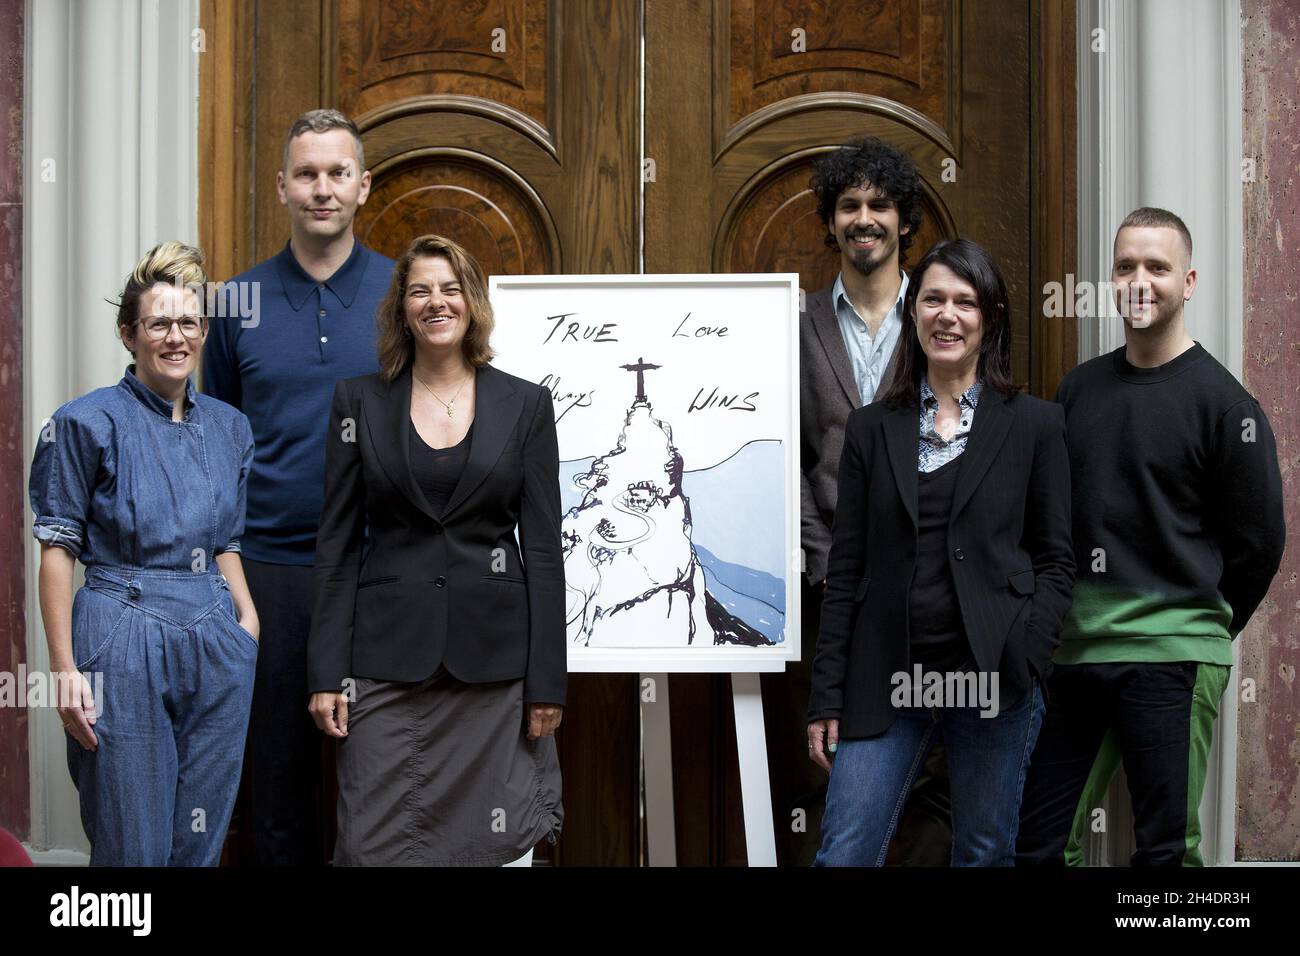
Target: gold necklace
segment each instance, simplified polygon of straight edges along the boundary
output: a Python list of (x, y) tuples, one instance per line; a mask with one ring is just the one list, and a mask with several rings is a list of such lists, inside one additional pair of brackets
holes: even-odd
[(473, 377), (473, 373), (465, 378), (462, 382), (450, 403), (444, 401), (432, 391), (430, 387), (413, 372), (412, 373), (413, 377), (437, 400), (446, 407), (448, 418), (453, 417), (454, 411), (454, 404), (469, 378)]

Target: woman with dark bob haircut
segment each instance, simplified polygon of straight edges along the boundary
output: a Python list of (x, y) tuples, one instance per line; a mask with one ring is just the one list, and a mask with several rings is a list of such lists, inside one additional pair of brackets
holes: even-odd
[(913, 780), (939, 734), (948, 750), (953, 826), (952, 866), (1012, 866), (1024, 776), (1043, 716), (1042, 692), (1075, 577), (1070, 530), (1069, 469), (1061, 407), (1021, 393), (1011, 380), (1010, 313), (1005, 281), (990, 255), (973, 241), (942, 240), (927, 251), (912, 274), (903, 307), (908, 320), (895, 369), (882, 400), (854, 411), (848, 420), (809, 712), (809, 755), (831, 773), (817, 865), (881, 865)]

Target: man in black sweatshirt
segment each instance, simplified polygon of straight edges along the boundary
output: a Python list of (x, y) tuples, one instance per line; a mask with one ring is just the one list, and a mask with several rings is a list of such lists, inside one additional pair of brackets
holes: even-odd
[[(1233, 661), (1232, 642), (1264, 597), (1281, 561), (1285, 537), (1281, 480), (1273, 434), (1262, 408), (1240, 383), (1186, 333), (1183, 311), (1196, 286), (1191, 236), (1181, 218), (1165, 210), (1143, 207), (1126, 216), (1115, 238), (1112, 277), (1117, 305), (1125, 323), (1125, 346), (1074, 368), (1061, 383), (1056, 399), (1065, 407), (1073, 489), (1073, 537), (1078, 569), (1073, 598), (1048, 686), (1050, 702), (1024, 787), (1017, 863), (1062, 863), (1072, 829), (1083, 830), (1115, 765), (1105, 753), (1116, 745), (1127, 773), (1135, 820), (1134, 865), (1201, 865), (1199, 809), (1215, 719)], [(1105, 774), (1092, 773), (1099, 759), (1110, 769)]]

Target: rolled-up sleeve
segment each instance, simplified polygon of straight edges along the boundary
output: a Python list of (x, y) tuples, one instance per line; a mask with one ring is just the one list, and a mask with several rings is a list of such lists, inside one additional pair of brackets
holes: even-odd
[(104, 447), (92, 428), (67, 411), (66, 406), (43, 424), (37, 436), (29, 482), (29, 496), (34, 515), (33, 534), (41, 543), (62, 547), (78, 557), (84, 548), (95, 485)]

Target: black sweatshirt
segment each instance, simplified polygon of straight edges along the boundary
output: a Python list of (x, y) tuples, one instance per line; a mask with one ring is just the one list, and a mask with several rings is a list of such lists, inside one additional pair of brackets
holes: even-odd
[(1279, 566), (1285, 539), (1282, 487), (1274, 438), (1263, 410), (1242, 385), (1198, 344), (1157, 368), (1137, 368), (1126, 360), (1124, 347), (1075, 367), (1062, 382), (1055, 399), (1065, 407), (1073, 493), (1073, 536), (1077, 566), (1072, 608), (1064, 621), (1058, 664), (1130, 661), (1232, 663), (1231, 643), (1263, 598)]

